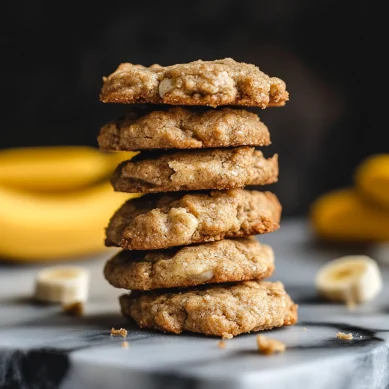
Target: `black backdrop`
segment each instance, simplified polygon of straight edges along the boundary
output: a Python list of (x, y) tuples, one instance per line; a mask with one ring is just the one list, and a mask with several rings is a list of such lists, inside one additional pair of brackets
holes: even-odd
[(365, 77), (361, 58), (366, 42), (363, 10), (359, 2), (297, 0), (265, 1), (234, 0), (162, 1), (125, 1), (64, 3), (39, 0), (35, 1), (6, 1), (5, 33), (2, 37), (2, 104), (4, 119), (1, 133), (0, 148), (40, 145), (82, 144), (96, 146), (96, 136), (100, 126), (124, 111), (122, 106), (101, 104), (98, 99), (102, 76), (110, 74), (120, 62), (165, 65), (199, 59), (208, 60), (227, 57), (256, 64), (265, 72), (286, 80), (291, 99), (285, 107), (257, 111), (271, 131), (273, 144), (264, 153), (268, 155), (278, 151), (280, 160), (280, 181), (272, 187), (282, 201), (285, 215), (300, 215), (306, 213), (312, 200), (323, 191), (351, 184), (353, 168), (368, 154), (388, 150), (381, 127), (369, 119), (369, 102), (365, 92), (371, 87)]

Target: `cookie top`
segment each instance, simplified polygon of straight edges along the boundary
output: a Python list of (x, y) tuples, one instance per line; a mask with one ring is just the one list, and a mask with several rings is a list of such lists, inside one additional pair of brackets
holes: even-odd
[(228, 338), (244, 333), (269, 329), (297, 323), (297, 307), (286, 292), (281, 282), (251, 281), (246, 281), (241, 283), (210, 286), (205, 288), (200, 286), (186, 290), (151, 292), (141, 293), (133, 292), (129, 295), (121, 295), (120, 302), (123, 314), (134, 319), (141, 328), (149, 328), (179, 334), (183, 331), (188, 331)]
[(269, 76), (261, 71), (255, 65), (237, 62), (229, 57), (221, 60), (209, 61), (200, 60), (184, 64), (178, 64), (164, 67), (157, 64), (148, 67), (123, 62), (114, 73), (104, 78), (100, 96), (101, 101), (107, 103), (146, 103), (178, 105), (199, 105), (216, 107), (222, 105), (230, 105), (253, 106), (264, 108), (268, 106), (283, 106), (288, 99), (285, 82), (278, 78)]
[(128, 150), (134, 151), (152, 149), (191, 149), (236, 146), (266, 146), (270, 144), (270, 137), (268, 129), (259, 119), (258, 115), (244, 110), (226, 108), (220, 109), (196, 110), (179, 107), (169, 107), (171, 108), (152, 111), (148, 109), (133, 108), (125, 116), (102, 127), (98, 139), (100, 149), (109, 151)]
[(111, 178), (111, 182), (115, 190), (120, 192), (141, 193), (150, 193), (195, 190), (220, 189), (228, 189), (253, 185), (263, 185), (276, 182), (278, 177), (278, 158), (277, 154), (267, 160), (261, 152), (252, 147), (236, 147), (238, 148), (210, 149), (195, 151), (185, 151), (161, 153), (142, 152), (129, 161), (125, 161), (118, 166)]
[(112, 217), (106, 230), (106, 238), (105, 242), (107, 246), (116, 246), (132, 250), (149, 250), (160, 249), (189, 244), (216, 241), (226, 238), (246, 236), (270, 232), (278, 230), (281, 213), (281, 206), (276, 196), (269, 192), (262, 192), (239, 189), (224, 191), (214, 191), (202, 193), (174, 193), (163, 195), (149, 195), (127, 201)]
[(166, 250), (138, 251), (123, 250), (107, 262), (104, 269), (105, 277), (114, 287), (133, 290), (146, 290), (163, 288), (186, 287), (209, 283), (216, 283), (268, 278), (274, 270), (274, 253), (270, 246), (262, 244), (251, 238), (227, 239), (216, 242), (189, 246)]

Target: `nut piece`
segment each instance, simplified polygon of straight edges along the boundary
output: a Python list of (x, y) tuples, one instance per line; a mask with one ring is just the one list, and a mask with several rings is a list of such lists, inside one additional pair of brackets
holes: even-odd
[(112, 327), (110, 333), (111, 336), (119, 336), (126, 337), (128, 333), (129, 332), (125, 329), (124, 328), (116, 329)]
[(268, 338), (263, 335), (259, 335), (256, 337), (258, 349), (260, 353), (266, 355), (270, 355), (276, 353), (281, 353), (285, 352), (286, 346), (283, 342), (273, 339)]
[(352, 340), (353, 338), (353, 337), (352, 333), (350, 333), (346, 334), (342, 332), (338, 332), (336, 335), (337, 338), (341, 340)]

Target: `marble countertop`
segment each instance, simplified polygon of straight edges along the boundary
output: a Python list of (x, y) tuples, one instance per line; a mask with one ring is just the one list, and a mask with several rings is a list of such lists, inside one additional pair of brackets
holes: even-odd
[[(262, 237), (260, 240), (273, 246), (276, 256), (276, 272), (270, 279), (282, 281), (293, 298), (299, 305), (299, 322), (295, 326), (265, 332), (267, 335), (287, 343), (286, 353), (266, 357), (257, 352), (255, 334), (242, 335), (227, 341), (224, 350), (218, 347), (219, 339), (195, 335), (170, 335), (137, 329), (120, 316), (117, 298), (124, 291), (112, 288), (103, 278), (102, 270), (103, 263), (110, 253), (73, 262), (91, 269), (90, 295), (83, 318), (65, 316), (57, 305), (37, 305), (31, 300), (36, 272), (45, 265), (16, 265), (0, 262), (0, 388), (122, 389), (188, 388), (199, 389), (222, 388), (257, 389), (263, 387), (274, 389), (349, 389), (389, 388), (389, 301), (388, 296), (389, 264), (380, 263), (384, 279), (384, 290), (375, 300), (351, 310), (342, 305), (326, 303), (317, 297), (313, 279), (318, 268), (327, 261), (342, 255), (357, 254), (371, 255), (370, 248), (326, 247), (316, 245), (305, 222), (297, 220), (284, 220), (279, 231)], [(128, 348), (122, 348), (123, 338), (109, 336), (111, 327), (128, 329)], [(350, 341), (340, 341), (335, 336), (338, 331), (353, 333), (354, 339)]]

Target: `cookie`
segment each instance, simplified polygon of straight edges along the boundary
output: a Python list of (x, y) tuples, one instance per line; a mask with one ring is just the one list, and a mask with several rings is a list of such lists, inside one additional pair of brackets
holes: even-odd
[(274, 268), (274, 253), (270, 246), (262, 244), (251, 238), (227, 239), (216, 242), (182, 247), (176, 249), (145, 251), (121, 251), (106, 263), (104, 270), (105, 277), (113, 287), (134, 290), (146, 290), (164, 288), (186, 287), (209, 283), (215, 283), (261, 279), (272, 275)]
[(130, 150), (134, 151), (152, 149), (191, 149), (236, 146), (266, 146), (270, 144), (270, 137), (268, 129), (259, 119), (258, 115), (244, 110), (225, 108), (218, 110), (211, 109), (204, 111), (191, 110), (180, 107), (173, 107), (164, 110), (146, 111), (134, 108), (123, 117), (102, 127), (98, 139), (100, 149), (109, 151)]
[(288, 99), (285, 82), (275, 77), (270, 77), (251, 64), (241, 63), (229, 58), (212, 61), (204, 61), (200, 60), (184, 64), (180, 64), (164, 67), (156, 64), (149, 67), (127, 63), (121, 64), (113, 74), (103, 78), (103, 84), (100, 95), (100, 101), (107, 103), (146, 103), (180, 105), (203, 105), (215, 107), (222, 105), (231, 105), (254, 106), (264, 108), (268, 106), (283, 106)]
[(152, 329), (179, 334), (183, 331), (188, 331), (228, 338), (241, 334), (295, 324), (297, 320), (297, 307), (285, 291), (281, 282), (252, 281), (246, 281), (241, 283), (191, 288), (187, 290), (150, 292), (133, 292), (129, 295), (120, 295), (120, 303), (123, 314), (135, 320), (139, 327)]
[(129, 161), (122, 162), (116, 169), (110, 180), (116, 192), (147, 193), (215, 189), (228, 189), (253, 185), (263, 185), (276, 182), (278, 177), (278, 158), (277, 154), (267, 160), (261, 152), (252, 147), (239, 147), (230, 149), (209, 149), (197, 151), (184, 151), (164, 153), (142, 152)]
[(239, 189), (224, 191), (214, 191), (202, 193), (173, 193), (162, 195), (149, 195), (127, 201), (112, 217), (106, 230), (106, 238), (105, 242), (107, 246), (116, 246), (132, 250), (153, 250), (197, 243), (217, 241), (226, 238), (268, 233), (278, 229), (281, 213), (281, 206), (276, 196), (269, 192), (262, 192)]

